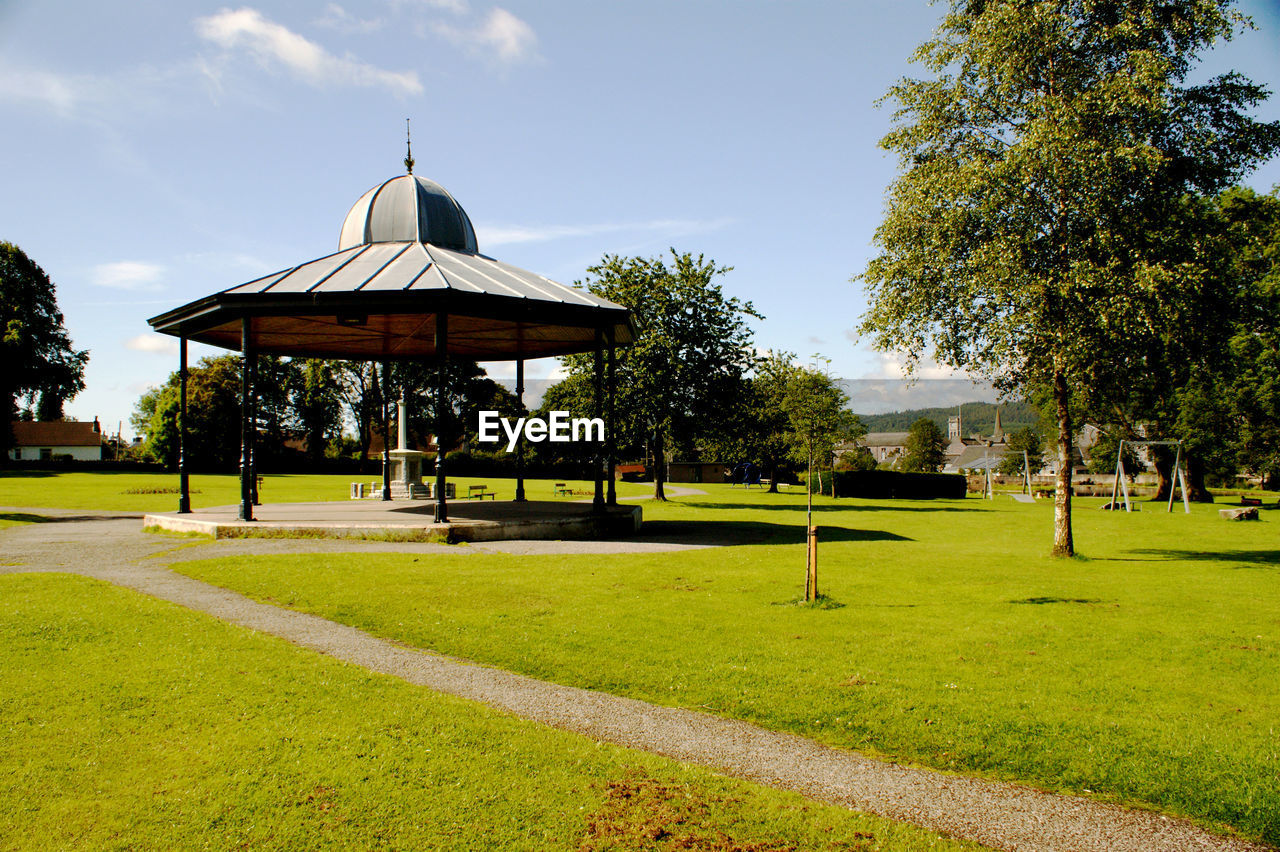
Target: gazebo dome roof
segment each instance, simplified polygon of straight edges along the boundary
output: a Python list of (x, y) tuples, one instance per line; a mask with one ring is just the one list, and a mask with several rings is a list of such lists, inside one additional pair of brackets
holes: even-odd
[(392, 242), (418, 242), (472, 254), (478, 253), (474, 229), (465, 211), (442, 186), (424, 177), (407, 174), (392, 178), (370, 189), (359, 198), (348, 213), (341, 229), (339, 251), (363, 245)]

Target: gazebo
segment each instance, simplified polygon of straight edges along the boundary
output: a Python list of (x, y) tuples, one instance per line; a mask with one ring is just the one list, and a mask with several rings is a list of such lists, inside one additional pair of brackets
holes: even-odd
[[(191, 512), (185, 457), (187, 342), (191, 340), (243, 353), (241, 397), (240, 520), (252, 522), (255, 493), (253, 406), (254, 356), (260, 354), (381, 361), (384, 387), (388, 361), (431, 359), (442, 367), (450, 357), (516, 361), (516, 392), (523, 403), (525, 360), (592, 351), (595, 356), (594, 415), (605, 419), (605, 442), (597, 448), (593, 502), (596, 513), (615, 502), (612, 399), (614, 349), (635, 340), (630, 312), (622, 306), (481, 254), (467, 213), (442, 186), (412, 173), (412, 155), (404, 160), (408, 172), (369, 189), (356, 202), (343, 221), (337, 251), (205, 297), (149, 319), (154, 331), (180, 338), (179, 513)], [(445, 448), (439, 440), (433, 494), (435, 523), (448, 521), (445, 481)], [(436, 391), (437, 435), (441, 435), (447, 399), (443, 368)], [(523, 445), (517, 448), (517, 501), (524, 501)], [(389, 468), (384, 463), (382, 499), (390, 501)], [(383, 416), (384, 447), (390, 436)]]

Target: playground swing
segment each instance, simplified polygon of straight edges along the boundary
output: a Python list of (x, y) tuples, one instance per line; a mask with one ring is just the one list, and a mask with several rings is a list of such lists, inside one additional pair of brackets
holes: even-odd
[[(984, 474), (984, 498), (994, 500), (994, 483), (991, 466), (991, 461), (988, 453), (984, 452), (983, 460)], [(1034, 501), (1035, 497), (1032, 485), (1032, 475), (1030, 470), (1028, 450), (1022, 450), (1024, 464), (1023, 473), (1023, 493), (1029, 496), (1030, 501)]]
[(1138, 441), (1121, 439), (1117, 449), (1117, 459), (1112, 497), (1109, 505), (1112, 512), (1117, 509), (1117, 496), (1122, 494), (1125, 512), (1133, 512), (1123, 461), (1123, 451), (1125, 444), (1136, 446), (1176, 446), (1173, 479), (1170, 486), (1167, 511), (1172, 513), (1175, 489), (1180, 491), (1185, 513), (1191, 513), (1188, 491), (1182, 458), (1182, 440), (1162, 440)]

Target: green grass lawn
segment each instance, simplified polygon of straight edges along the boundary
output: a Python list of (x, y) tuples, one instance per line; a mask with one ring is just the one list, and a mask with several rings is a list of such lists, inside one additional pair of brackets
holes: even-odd
[(467, 552), (427, 556), (393, 555), (260, 557), (187, 563), (178, 570), (247, 594), (358, 626), (379, 635), (551, 680), (721, 714), (912, 763), (1015, 780), (1160, 809), (1277, 842), (1280, 838), (1280, 549), (1275, 510), (1253, 523), (1222, 522), (1211, 505), (1169, 515), (1150, 503), (1133, 515), (1096, 511), (1103, 500), (1075, 500), (1077, 546), (1086, 558), (1051, 560), (1052, 505), (995, 500), (873, 502), (819, 498), (820, 584), (834, 603), (822, 609), (794, 605), (804, 585), (803, 493), (775, 495), (711, 485), (711, 496), (644, 506), (648, 535), (696, 530), (711, 540), (743, 540), (738, 546), (660, 554), (512, 557)]
[(655, 838), (669, 838), (670, 848), (743, 849), (974, 849), (925, 831), (853, 813), (527, 722), (300, 649), (278, 640), (116, 587), (67, 574), (0, 574), (0, 849), (47, 848), (119, 849), (218, 848), (293, 849), (658, 849)]
[[(177, 510), (177, 474), (89, 472), (0, 471), (0, 506), (55, 508), (88, 510), (162, 512)], [(377, 475), (308, 475), (266, 474), (260, 493), (261, 501), (283, 503), (349, 500), (351, 482), (381, 482)], [(219, 475), (191, 475), (190, 480), (192, 508), (197, 509), (239, 503), (239, 477), (229, 474)], [(499, 499), (513, 499), (516, 481), (489, 477), (449, 477), (459, 494), (465, 494), (468, 484), (486, 484), (496, 491)], [(533, 500), (567, 500), (553, 495), (555, 480), (528, 479), (526, 483), (527, 498)], [(617, 483), (617, 492), (621, 497), (652, 494), (652, 484)], [(569, 488), (589, 494), (594, 484), (578, 480), (565, 480)]]

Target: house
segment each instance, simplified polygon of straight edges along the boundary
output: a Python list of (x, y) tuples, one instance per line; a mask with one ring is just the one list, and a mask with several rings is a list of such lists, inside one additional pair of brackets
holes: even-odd
[(11, 425), (14, 442), (10, 452), (10, 458), (17, 461), (38, 460), (46, 461), (68, 456), (77, 461), (100, 461), (103, 457), (103, 438), (99, 422), (96, 417), (93, 422), (61, 421), (35, 422), (13, 421)]
[(905, 450), (906, 439), (909, 433), (905, 432), (869, 432), (857, 441), (859, 445), (868, 449), (877, 464), (886, 463), (893, 463)]

